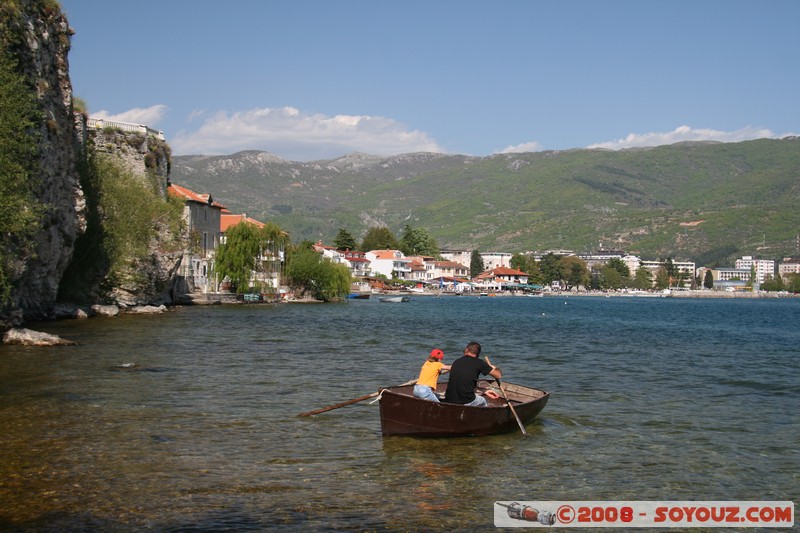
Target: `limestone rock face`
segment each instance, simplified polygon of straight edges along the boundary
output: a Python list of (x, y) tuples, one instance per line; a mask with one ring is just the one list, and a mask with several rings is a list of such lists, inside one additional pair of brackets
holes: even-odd
[(26, 318), (41, 319), (51, 316), (55, 304), (61, 277), (71, 259), (75, 240), (85, 229), (85, 202), (77, 171), (79, 148), (76, 137), (72, 109), (72, 89), (68, 71), (68, 53), (72, 31), (62, 13), (57, 9), (49, 9), (41, 2), (26, 0), (22, 3), (22, 13), (18, 29), (23, 37), (19, 55), (19, 66), (34, 83), (44, 116), (39, 132), (40, 174), (34, 178), (39, 185), (37, 196), (47, 207), (41, 230), (36, 238), (37, 248), (29, 257), (20, 257), (17, 265), (11, 299), (13, 306), (22, 310)]

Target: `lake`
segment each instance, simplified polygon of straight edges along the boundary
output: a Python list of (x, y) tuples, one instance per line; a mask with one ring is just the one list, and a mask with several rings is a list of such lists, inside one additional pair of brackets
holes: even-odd
[[(252, 530), (289, 531), (419, 530), (492, 531), (495, 500), (797, 500), (800, 483), (800, 299), (718, 299), (554, 297), (416, 297), (402, 304), (379, 303), (375, 298), (344, 303), (178, 307), (158, 316), (124, 316), (28, 325), (78, 342), (79, 346), (46, 348), (0, 346), (0, 530), (130, 530), (187, 531)], [(551, 400), (527, 432), (477, 438), (429, 439), (381, 436), (377, 403), (362, 402), (304, 419), (295, 415), (414, 379), (431, 348), (441, 348), (450, 364), (470, 340), (477, 340), (508, 381), (552, 391)]]

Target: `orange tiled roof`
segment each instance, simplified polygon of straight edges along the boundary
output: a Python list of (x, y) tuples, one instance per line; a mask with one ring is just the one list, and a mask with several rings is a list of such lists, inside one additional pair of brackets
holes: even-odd
[(460, 263), (452, 261), (435, 261), (435, 265), (440, 268), (448, 268), (469, 269), (465, 266)]
[(225, 208), (220, 215), (220, 231), (224, 233), (229, 227), (234, 226), (242, 222), (245, 222), (253, 225), (259, 228), (263, 228), (265, 224), (257, 220), (250, 218), (245, 214), (233, 214)]
[(514, 269), (506, 267), (497, 267), (491, 270), (486, 271), (474, 277), (477, 279), (491, 279), (498, 276), (516, 277), (521, 276), (528, 276), (528, 274), (524, 272)]
[(519, 270), (500, 266), (502, 267), (497, 267), (491, 270), (490, 272), (497, 276), (527, 276), (528, 274)]
[(210, 206), (224, 209), (225, 206), (219, 203), (213, 201), (213, 199), (210, 194), (203, 194), (197, 193), (187, 188), (172, 183), (167, 186), (167, 192), (172, 196), (199, 203), (211, 205)]
[[(376, 259), (385, 259), (394, 260), (396, 259), (395, 255), (400, 251), (396, 250), (373, 250), (370, 252), (376, 255)], [(404, 259), (406, 258), (401, 258)]]

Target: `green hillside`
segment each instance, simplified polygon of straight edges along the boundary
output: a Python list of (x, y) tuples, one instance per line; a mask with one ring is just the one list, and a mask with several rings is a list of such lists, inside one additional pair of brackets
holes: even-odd
[(305, 163), (284, 161), (263, 152), (243, 152), (228, 156), (175, 156), (171, 180), (200, 192), (208, 192), (233, 211), (276, 223), (288, 231), (295, 242), (304, 239), (330, 241), (341, 226), (358, 237), (370, 226), (385, 225), (398, 234), (404, 223), (425, 228), (445, 247), (511, 252), (563, 248), (584, 252), (599, 248), (627, 250), (650, 258), (670, 256), (713, 263), (744, 254), (774, 259), (796, 254), (800, 225), (800, 138), (732, 143), (688, 143), (625, 151), (580, 150), (497, 155), (479, 158), (458, 155), (410, 154), (385, 158), (354, 153), (336, 160)]

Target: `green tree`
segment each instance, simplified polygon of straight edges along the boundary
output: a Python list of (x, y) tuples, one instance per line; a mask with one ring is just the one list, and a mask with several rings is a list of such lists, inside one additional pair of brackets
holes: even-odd
[(663, 266), (658, 269), (655, 278), (655, 287), (662, 290), (670, 287), (671, 283), (671, 279), (668, 273), (668, 269), (664, 266)]
[(713, 275), (711, 271), (712, 270), (706, 270), (704, 277), (703, 284), (703, 286), (707, 289), (712, 289), (714, 285)]
[(525, 272), (528, 276), (528, 283), (533, 284), (543, 284), (539, 263), (534, 257), (524, 254), (517, 253), (512, 256), (510, 260), (510, 267)]
[(336, 236), (333, 241), (334, 246), (338, 250), (357, 250), (358, 246), (356, 241), (354, 237), (345, 228), (340, 228)]
[(590, 279), (590, 275), (585, 261), (575, 256), (563, 256), (560, 261), (561, 279), (567, 282), (569, 287), (585, 287), (589, 285)]
[(616, 290), (626, 286), (626, 279), (620, 272), (620, 271), (609, 264), (607, 264), (602, 266), (599, 272), (600, 284), (599, 288)]
[(512, 256), (509, 262), (510, 267), (522, 271), (526, 271), (528, 260), (527, 262), (527, 258), (524, 254), (516, 253), (512, 255)]
[(416, 255), (438, 257), (440, 250), (437, 242), (428, 232), (425, 228), (413, 228), (407, 224), (403, 226), (403, 231), (399, 245), (399, 249), (407, 256), (418, 256)]
[(766, 291), (777, 292), (785, 290), (785, 286), (781, 276), (776, 276), (766, 275), (764, 282), (760, 286), (760, 290)]
[(294, 289), (302, 294), (309, 293), (316, 299), (326, 302), (344, 298), (350, 291), (351, 280), (350, 271), (346, 266), (333, 263), (311, 249), (300, 249), (291, 254), (289, 263), (286, 268), (286, 276), (289, 283)]
[[(0, 35), (0, 300), (6, 304), (15, 274), (15, 263), (31, 254), (35, 246), (33, 239), (39, 227), (44, 208), (34, 195), (35, 178), (38, 174), (38, 163), (39, 159), (36, 130), (41, 120), (41, 111), (34, 91), (19, 72), (10, 52), (4, 35)], [(0, 34), (7, 31), (4, 24), (0, 24)]]
[(674, 263), (671, 257), (669, 257), (662, 263), (663, 275), (666, 279), (666, 286), (662, 287), (659, 285), (664, 281), (659, 282), (658, 274), (657, 276), (656, 283), (661, 289), (668, 288), (675, 285), (680, 276), (680, 272), (678, 268)]
[(784, 286), (787, 291), (795, 293), (800, 293), (800, 274), (791, 273), (785, 275)]
[(393, 233), (385, 226), (383, 227), (373, 227), (369, 228), (362, 241), (361, 246), (361, 251), (367, 252), (372, 250), (391, 249), (399, 249), (399, 245), (397, 240)]
[(485, 266), (481, 255), (479, 250), (477, 248), (471, 252), (470, 263), (470, 276), (474, 278), (476, 276), (480, 274), (485, 271)]
[(543, 257), (539, 263), (539, 266), (543, 282), (548, 285), (555, 281), (561, 281), (562, 279), (560, 267), (560, 258), (552, 253), (548, 253)]
[(640, 265), (635, 274), (631, 286), (634, 288), (644, 290), (649, 290), (653, 288), (653, 278), (652, 274), (648, 269), (644, 268)]
[(214, 265), (215, 273), (222, 279), (228, 278), (238, 293), (247, 292), (257, 277), (257, 273), (266, 272), (273, 273), (276, 262), (280, 265), (280, 252), (288, 241), (288, 235), (276, 225), (268, 224), (261, 228), (244, 221), (227, 229), (224, 243), (217, 248)]
[(622, 278), (630, 278), (630, 270), (627, 264), (619, 258), (614, 257), (610, 259), (607, 263), (607, 265), (615, 270), (619, 273)]

